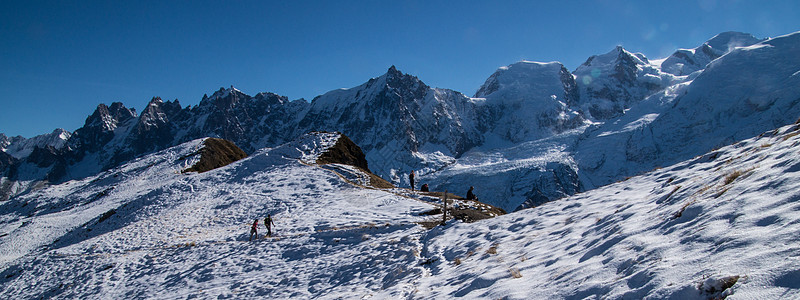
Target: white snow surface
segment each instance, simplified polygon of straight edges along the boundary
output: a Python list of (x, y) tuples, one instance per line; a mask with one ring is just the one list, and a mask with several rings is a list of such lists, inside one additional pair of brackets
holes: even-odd
[[(800, 159), (796, 155), (800, 140), (800, 125), (790, 125), (675, 165), (544, 205), (469, 224), (455, 221), (428, 231), (413, 222), (425, 219), (417, 215), (433, 206), (415, 199), (421, 196), (400, 189), (384, 190), (366, 189), (350, 184), (330, 170), (298, 161), (312, 151), (292, 151), (325, 139), (323, 134), (263, 151), (227, 166), (201, 174), (180, 174), (193, 160), (201, 139), (138, 159), (121, 167), (84, 180), (46, 187), (3, 203), (0, 218), (0, 294), (4, 298), (150, 298), (161, 299), (216, 298), (390, 298), (439, 299), (452, 297), (522, 299), (642, 298), (654, 299), (759, 298), (800, 298), (800, 204)], [(275, 218), (275, 237), (248, 241), (248, 232), (253, 219), (261, 220), (269, 213)]]

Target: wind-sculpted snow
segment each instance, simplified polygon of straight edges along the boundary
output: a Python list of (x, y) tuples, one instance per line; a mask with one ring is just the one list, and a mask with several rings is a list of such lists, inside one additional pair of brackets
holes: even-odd
[[(800, 125), (790, 125), (653, 172), (529, 209), (473, 223), (452, 222), (428, 231), (413, 222), (424, 220), (418, 214), (433, 207), (408, 191), (363, 189), (345, 181), (331, 171), (297, 161), (312, 151), (265, 149), (245, 159), (205, 173), (179, 174), (197, 157), (186, 157), (203, 144), (198, 140), (152, 154), (92, 178), (51, 186), (3, 203), (0, 226), (0, 294), (5, 298), (252, 298), (395, 298), (436, 299), (457, 297), (523, 299), (644, 298), (697, 299), (735, 297), (776, 299), (798, 297), (796, 252), (800, 226), (797, 217), (797, 195), (800, 190), (800, 162), (795, 154), (800, 146)], [(248, 241), (249, 221), (271, 214), (276, 225), (274, 237)], [(283, 149), (309, 149), (312, 144), (325, 145), (326, 134), (318, 134), (284, 145)]]
[(769, 132), (761, 137), (744, 141), (669, 167), (560, 200), (477, 223), (459, 224), (431, 232), (424, 241), (423, 255), (432, 263), (427, 267), (430, 273), (419, 281), (414, 297), (432, 299), (457, 297), (502, 299), (583, 299), (589, 297), (620, 299), (698, 299), (721, 298), (730, 295), (743, 298), (782, 299), (799, 297), (797, 276), (800, 265), (796, 261), (800, 231), (797, 200), (800, 189), (800, 162), (795, 155), (800, 144), (800, 125), (791, 125)]
[[(61, 297), (72, 298), (128, 298), (233, 297), (256, 296), (287, 298), (328, 296), (369, 295), (383, 287), (408, 285), (421, 270), (416, 264), (419, 248), (418, 237), (423, 230), (413, 222), (424, 219), (417, 214), (432, 208), (429, 204), (384, 191), (361, 188), (350, 184), (331, 171), (302, 163), (297, 158), (311, 160), (313, 144), (325, 148), (334, 134), (316, 134), (272, 150), (266, 149), (228, 166), (202, 173), (180, 173), (198, 159), (191, 156), (203, 142), (197, 140), (153, 154), (87, 179), (51, 186), (3, 203), (0, 239), (0, 294), (13, 298)], [(275, 221), (275, 237), (247, 242), (250, 225), (254, 219), (263, 220), (270, 213)]]

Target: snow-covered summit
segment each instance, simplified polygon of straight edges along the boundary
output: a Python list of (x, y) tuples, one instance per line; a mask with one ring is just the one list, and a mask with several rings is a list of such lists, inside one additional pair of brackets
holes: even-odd
[(580, 90), (580, 104), (581, 110), (587, 113), (595, 120), (608, 120), (623, 115), (625, 110), (644, 98), (674, 83), (675, 76), (662, 72), (655, 66), (651, 65), (645, 56), (640, 53), (633, 53), (626, 50), (620, 46), (605, 54), (592, 56), (573, 72)]
[(477, 92), (475, 97), (486, 99), (486, 105), (492, 114), (488, 121), (492, 132), (503, 139), (516, 143), (538, 139), (578, 127), (585, 123), (583, 116), (572, 108), (578, 101), (579, 96), (576, 83), (572, 75), (563, 65), (557, 62), (543, 63), (526, 61), (522, 61), (511, 65), (502, 67), (489, 77)]
[(705, 42), (703, 45), (693, 49), (679, 49), (669, 57), (661, 63), (661, 69), (665, 72), (680, 76), (690, 74), (696, 71), (704, 69), (708, 63), (739, 47), (746, 47), (757, 43), (763, 41), (763, 39), (758, 39), (750, 34), (738, 32), (725, 32), (719, 34)]
[[(576, 155), (583, 171), (591, 178), (594, 186), (601, 186), (642, 171), (669, 164), (754, 136), (769, 129), (792, 123), (800, 116), (800, 62), (795, 58), (800, 56), (800, 32), (770, 39), (748, 47), (737, 48), (712, 62), (693, 81), (678, 85), (652, 96), (628, 112), (627, 116), (605, 124), (590, 133), (577, 147)], [(617, 145), (610, 148), (603, 145)]]
[(26, 139), (20, 136), (16, 137), (8, 138), (4, 135), (0, 136), (0, 150), (18, 159), (24, 158), (28, 156), (33, 152), (35, 148), (46, 148), (51, 147), (57, 150), (60, 150), (67, 146), (67, 142), (73, 133), (60, 128), (59, 128), (48, 134), (45, 134)]

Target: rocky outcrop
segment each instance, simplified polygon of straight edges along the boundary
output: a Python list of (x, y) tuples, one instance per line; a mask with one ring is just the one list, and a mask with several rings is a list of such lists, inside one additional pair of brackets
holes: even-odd
[(319, 156), (316, 161), (317, 164), (323, 164), (336, 163), (350, 165), (354, 166), (366, 171), (369, 171), (368, 163), (365, 155), (359, 146), (354, 143), (346, 135), (341, 135), (333, 147), (330, 148)]
[(225, 166), (248, 156), (247, 154), (233, 143), (226, 140), (214, 138), (208, 138), (203, 143), (203, 147), (199, 149), (200, 160), (191, 167), (183, 171), (184, 173), (189, 172), (197, 172), (201, 173)]

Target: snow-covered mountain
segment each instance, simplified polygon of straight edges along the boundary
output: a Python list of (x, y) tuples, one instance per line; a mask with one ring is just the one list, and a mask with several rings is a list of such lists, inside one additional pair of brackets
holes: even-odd
[(40, 135), (29, 139), (19, 136), (8, 138), (4, 134), (0, 134), (0, 150), (18, 159), (28, 157), (33, 152), (35, 148), (47, 148), (51, 147), (59, 151), (65, 147), (72, 133), (60, 128), (48, 134)]
[[(397, 298), (434, 299), (455, 297), (525, 299), (642, 298), (696, 299), (733, 297), (756, 298), (795, 298), (799, 296), (797, 249), (797, 195), (800, 190), (800, 161), (795, 154), (800, 141), (800, 125), (792, 124), (665, 168), (554, 202), (471, 224), (452, 220), (429, 231), (417, 223), (439, 218), (420, 215), (436, 206), (426, 195), (401, 189), (366, 188), (315, 162), (340, 141), (341, 134), (313, 133), (274, 148), (264, 148), (242, 160), (203, 173), (181, 172), (202, 159), (203, 138), (138, 158), (97, 175), (42, 188), (0, 203), (0, 294), (5, 298), (324, 298)], [(266, 239), (262, 221), (269, 213), (274, 221), (274, 236)], [(259, 220), (259, 239), (248, 241), (252, 221)]]
[(557, 62), (545, 63), (522, 61), (499, 69), (491, 75), (476, 93), (475, 98), (486, 98), (486, 107), (491, 117), (488, 124), (490, 133), (496, 136), (487, 138), (487, 140), (504, 140), (513, 143), (535, 140), (546, 137), (581, 126), (586, 123), (582, 114), (578, 111), (572, 109), (579, 101), (578, 89), (574, 77), (564, 66)]
[[(692, 80), (671, 87), (647, 98), (639, 105), (633, 108), (623, 117), (598, 127), (588, 133), (579, 143), (575, 152), (581, 170), (585, 172), (592, 186), (601, 186), (631, 175), (680, 161), (761, 133), (770, 129), (794, 122), (800, 115), (800, 60), (794, 59), (800, 56), (800, 33), (770, 39), (747, 47), (736, 48), (711, 63)], [(603, 145), (616, 145), (609, 148)]]
[(724, 32), (712, 38), (702, 45), (694, 49), (679, 49), (663, 61), (660, 65), (663, 71), (677, 76), (688, 75), (696, 71), (704, 69), (708, 63), (739, 47), (747, 47), (762, 41), (764, 39), (759, 39), (749, 34), (737, 32)]
[(431, 88), (414, 76), (402, 73), (393, 66), (385, 74), (357, 87), (332, 91), (313, 99), (307, 113), (298, 124), (299, 131), (322, 130), (339, 131), (348, 136), (364, 150), (376, 173), (397, 182), (413, 169), (437, 170), (452, 162), (453, 157), (458, 157), (465, 151), (483, 142), (482, 132), (486, 131), (485, 118), (480, 109), (483, 103), (467, 97), (460, 93), (449, 90)]
[(250, 154), (264, 147), (275, 147), (313, 130), (342, 131), (363, 148), (373, 172), (395, 184), (406, 186), (407, 173), (416, 169), (420, 181), (441, 189), (461, 191), (473, 185), (486, 201), (510, 210), (533, 206), (600, 186), (658, 167), (670, 164), (790, 122), (798, 118), (794, 100), (800, 97), (796, 89), (798, 33), (759, 41), (746, 33), (721, 33), (693, 51), (681, 50), (666, 59), (649, 61), (644, 55), (618, 47), (605, 54), (592, 57), (570, 74), (560, 63), (520, 62), (497, 69), (472, 98), (455, 91), (429, 87), (418, 78), (391, 67), (386, 73), (354, 88), (331, 91), (308, 102), (264, 92), (251, 97), (232, 87), (216, 91), (193, 107), (182, 107), (177, 100), (166, 102), (155, 96), (140, 115), (120, 103), (102, 105), (59, 147), (26, 147), (12, 138), (0, 137), (4, 149), (31, 149), (29, 154), (5, 160), (0, 184), (5, 198), (24, 192), (36, 186), (92, 176), (144, 155), (199, 138), (210, 137), (228, 139)]
[[(800, 117), (800, 74), (800, 60), (800, 32), (769, 39), (744, 47), (732, 47), (706, 67), (687, 76), (676, 76), (662, 71), (641, 54), (633, 54), (619, 47), (607, 54), (592, 58), (574, 72), (580, 93), (579, 100), (570, 110), (582, 112), (592, 124), (548, 137), (507, 146), (495, 146), (488, 143), (467, 152), (446, 168), (422, 177), (422, 181), (429, 182), (438, 189), (464, 190), (473, 185), (484, 201), (511, 210), (533, 206), (607, 184), (660, 167), (666, 166), (795, 121)], [(732, 34), (722, 34), (706, 43), (716, 45), (720, 37)]]

